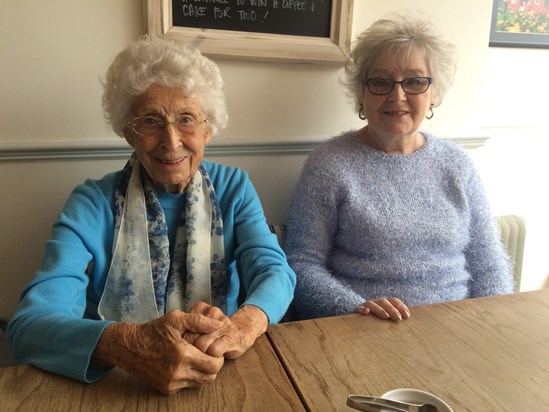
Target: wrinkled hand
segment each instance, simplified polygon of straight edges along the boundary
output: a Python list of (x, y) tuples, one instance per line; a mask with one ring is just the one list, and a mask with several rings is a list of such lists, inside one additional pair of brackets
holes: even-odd
[(382, 319), (390, 319), (395, 321), (399, 321), (410, 317), (410, 312), (407, 306), (398, 298), (379, 298), (381, 299), (370, 300), (358, 305), (355, 310), (360, 314), (367, 315), (371, 313)]
[(223, 323), (223, 327), (212, 333), (200, 336), (194, 339), (194, 345), (203, 352), (215, 357), (222, 356), (229, 359), (234, 359), (243, 355), (267, 329), (269, 321), (267, 315), (260, 309), (254, 306), (246, 305), (233, 314), (230, 318), (224, 315), (219, 308), (213, 307), (203, 302), (199, 302), (191, 308), (191, 313), (199, 313), (217, 320)]
[[(219, 321), (221, 325), (219, 331), (224, 327), (228, 327), (230, 324), (230, 320), (218, 307), (212, 306), (204, 302), (198, 302), (194, 304), (189, 313), (202, 315), (215, 320)], [(203, 334), (188, 330), (182, 334), (183, 338), (188, 342), (196, 346), (196, 342)], [(206, 353), (205, 349), (203, 352)]]
[(133, 323), (114, 323), (108, 326), (103, 333), (97, 345), (92, 358), (92, 366), (117, 366), (165, 394), (172, 394), (184, 388), (200, 386), (213, 383), (224, 362), (224, 358), (220, 356), (213, 356), (204, 353), (183, 338), (186, 333), (191, 332), (197, 335), (214, 333), (224, 326), (222, 322), (199, 314), (190, 314), (179, 311), (172, 311), (158, 319), (143, 324)]

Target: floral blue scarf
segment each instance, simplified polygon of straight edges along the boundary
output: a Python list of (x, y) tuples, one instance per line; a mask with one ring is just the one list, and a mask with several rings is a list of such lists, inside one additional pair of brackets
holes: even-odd
[(188, 311), (196, 301), (203, 301), (221, 308), (226, 314), (226, 273), (221, 212), (214, 189), (207, 172), (202, 165), (192, 178), (186, 190), (186, 205), (179, 220), (172, 260), (170, 261), (168, 233), (164, 214), (151, 181), (134, 153), (124, 168), (115, 191), (115, 228), (112, 260), (98, 311), (102, 319), (129, 322), (145, 322), (159, 317), (173, 309)]

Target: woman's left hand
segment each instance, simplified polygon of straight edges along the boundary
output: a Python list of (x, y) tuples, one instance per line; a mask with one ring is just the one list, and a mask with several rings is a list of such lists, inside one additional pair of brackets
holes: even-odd
[(381, 299), (370, 300), (358, 305), (355, 310), (359, 313), (365, 315), (372, 313), (382, 319), (391, 319), (395, 321), (399, 321), (410, 317), (410, 312), (407, 306), (398, 298), (379, 298)]
[(209, 305), (203, 302), (199, 302), (191, 308), (191, 313), (199, 313), (223, 322), (224, 326), (216, 332), (192, 338), (192, 342), (197, 348), (211, 356), (223, 356), (229, 359), (234, 359), (240, 357), (254, 344), (256, 339), (266, 331), (268, 326), (268, 317), (262, 310), (257, 307), (249, 305), (245, 305), (232, 315), (230, 318), (223, 314), (220, 309)]

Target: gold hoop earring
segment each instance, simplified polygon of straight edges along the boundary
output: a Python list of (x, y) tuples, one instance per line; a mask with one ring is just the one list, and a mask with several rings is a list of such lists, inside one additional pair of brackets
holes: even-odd
[(433, 105), (431, 105), (429, 109), (430, 113), (429, 115), (426, 115), (426, 119), (430, 120), (431, 119), (433, 118), (434, 114), (433, 109)]
[(365, 120), (366, 118), (366, 117), (363, 112), (363, 107), (361, 103), (360, 108), (358, 114), (358, 116), (361, 120)]

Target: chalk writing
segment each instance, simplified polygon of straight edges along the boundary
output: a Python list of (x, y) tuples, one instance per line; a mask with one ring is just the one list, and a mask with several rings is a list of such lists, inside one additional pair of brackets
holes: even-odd
[(330, 29), (332, 0), (172, 0), (172, 7), (173, 25), (179, 27), (191, 27), (208, 29), (233, 30), (251, 32), (284, 34), (323, 37), (330, 37)]

